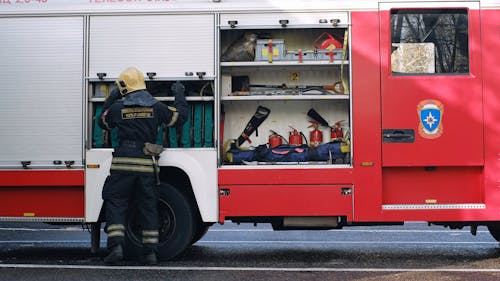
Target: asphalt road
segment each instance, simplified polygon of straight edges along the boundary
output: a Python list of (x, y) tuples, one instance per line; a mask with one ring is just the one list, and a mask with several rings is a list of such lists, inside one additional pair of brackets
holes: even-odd
[(267, 225), (254, 226), (250, 224), (237, 225), (229, 223), (212, 227), (205, 237), (173, 261), (162, 261), (158, 266), (150, 267), (141, 266), (133, 262), (127, 262), (123, 266), (111, 267), (103, 265), (102, 258), (105, 254), (105, 235), (101, 240), (102, 250), (94, 255), (89, 252), (90, 234), (78, 226), (53, 226), (42, 224), (24, 224), (0, 223), (0, 280), (156, 280), (305, 280), (500, 280), (500, 250), (497, 243), (490, 235), (486, 228), (479, 228), (476, 236), (472, 236), (468, 228), (461, 230), (451, 230), (438, 226), (429, 227), (424, 223), (412, 223), (400, 226), (355, 227), (326, 231), (287, 231), (275, 232)]

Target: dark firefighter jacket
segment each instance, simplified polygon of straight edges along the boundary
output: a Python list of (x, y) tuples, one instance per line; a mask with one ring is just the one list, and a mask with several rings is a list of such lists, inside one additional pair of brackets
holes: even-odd
[(121, 100), (115, 101), (119, 98), (119, 94), (112, 93), (106, 102), (103, 107), (103, 112), (99, 120), (99, 125), (103, 128), (109, 130), (118, 126), (118, 131), (119, 145), (115, 148), (114, 157), (150, 158), (150, 156), (146, 156), (143, 151), (144, 143), (148, 142), (155, 143), (159, 126), (163, 123), (169, 126), (181, 126), (187, 118), (187, 103), (183, 92), (179, 92), (175, 94), (175, 100), (173, 106), (168, 106), (157, 100), (146, 91), (142, 90), (130, 93)]

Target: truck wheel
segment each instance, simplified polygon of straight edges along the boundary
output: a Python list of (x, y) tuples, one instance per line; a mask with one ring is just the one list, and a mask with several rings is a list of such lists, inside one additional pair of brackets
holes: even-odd
[(191, 244), (194, 244), (200, 240), (208, 231), (211, 225), (212, 224), (207, 224), (200, 221), (196, 223), (196, 225), (195, 230), (193, 238), (191, 242)]
[(493, 237), (495, 239), (500, 242), (500, 224), (492, 224), (487, 226), (490, 233)]
[[(158, 204), (159, 214), (159, 234), (158, 257), (161, 260), (166, 260), (174, 258), (185, 250), (190, 245), (194, 235), (194, 213), (193, 208), (184, 195), (171, 185), (162, 183), (160, 187), (160, 199)], [(131, 212), (127, 220), (124, 253), (126, 257), (136, 259), (142, 255), (142, 239), (140, 223), (136, 218), (137, 214), (136, 208), (132, 208)]]

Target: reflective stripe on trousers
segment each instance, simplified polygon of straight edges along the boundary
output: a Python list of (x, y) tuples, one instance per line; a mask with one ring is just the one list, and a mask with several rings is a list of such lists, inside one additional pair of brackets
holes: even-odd
[(143, 244), (158, 244), (159, 240), (159, 231), (157, 230), (143, 230), (142, 233), (142, 240)]
[(112, 224), (107, 227), (107, 231), (108, 237), (124, 237), (125, 235), (125, 226), (121, 224)]

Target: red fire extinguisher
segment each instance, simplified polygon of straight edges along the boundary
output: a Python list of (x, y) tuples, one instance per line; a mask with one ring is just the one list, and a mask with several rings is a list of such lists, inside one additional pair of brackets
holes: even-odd
[(311, 147), (316, 147), (323, 143), (323, 136), (322, 132), (318, 129), (319, 123), (315, 121), (310, 121), (312, 124), (308, 127), (313, 127), (313, 129), (310, 133), (309, 142)]
[(331, 130), (331, 137), (330, 141), (334, 141), (340, 139), (342, 139), (344, 136), (343, 129), (342, 131), (343, 124), (345, 121), (346, 120), (343, 120), (335, 122), (333, 127)]
[(314, 48), (317, 49), (330, 49), (328, 50), (337, 49), (342, 49), (344, 45), (340, 42), (330, 34), (328, 32), (324, 32), (318, 37), (317, 37), (313, 43)]
[(270, 130), (271, 134), (268, 139), (269, 146), (270, 148), (274, 148), (280, 145), (282, 145), (284, 139), (283, 136), (282, 136), (275, 131), (274, 130)]
[(289, 138), (288, 143), (291, 145), (302, 145), (303, 143), (302, 139), (302, 135), (294, 128), (290, 126), (290, 128), (293, 130), (289, 132)]

